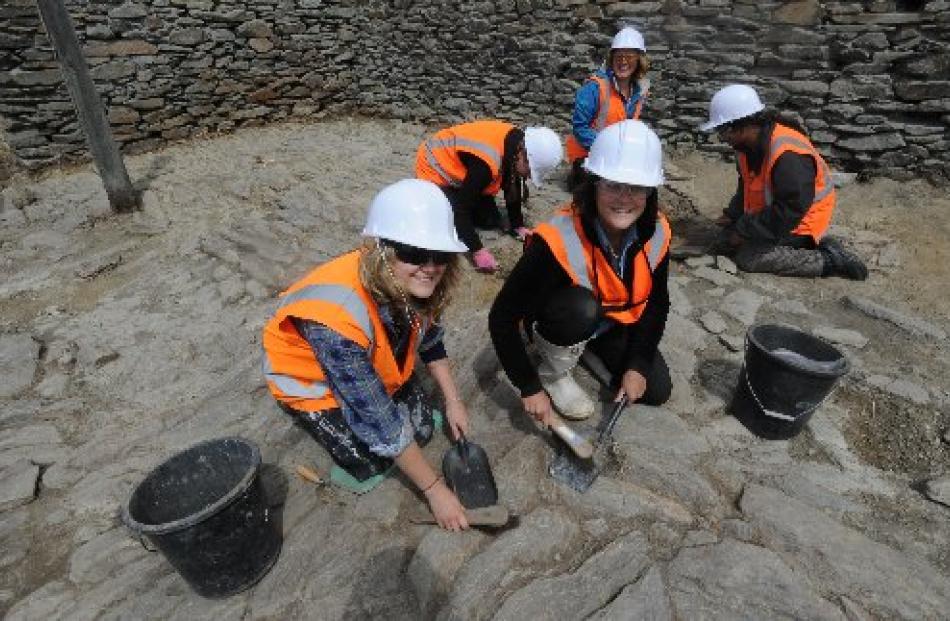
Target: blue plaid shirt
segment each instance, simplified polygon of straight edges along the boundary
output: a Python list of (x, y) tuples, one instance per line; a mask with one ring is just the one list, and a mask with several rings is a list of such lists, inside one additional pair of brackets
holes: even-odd
[[(385, 457), (395, 457), (402, 453), (414, 438), (414, 430), (405, 404), (396, 403), (387, 393), (366, 349), (320, 323), (294, 317), (295, 327), (312, 347), (345, 419), (355, 435), (367, 445), (372, 452)], [(443, 342), (444, 329), (434, 323), (424, 335), (419, 346), (420, 359), (427, 364), (447, 357)], [(397, 361), (402, 360), (408, 347), (410, 334), (408, 329), (399, 330), (393, 320), (390, 306), (380, 306), (379, 312)]]

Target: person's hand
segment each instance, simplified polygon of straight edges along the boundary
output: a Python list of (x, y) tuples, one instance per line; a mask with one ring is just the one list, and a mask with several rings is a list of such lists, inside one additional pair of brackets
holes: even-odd
[(630, 403), (635, 402), (643, 396), (647, 386), (647, 382), (645, 377), (637, 371), (630, 369), (623, 374), (621, 381), (621, 387), (613, 401), (619, 402), (625, 393)]
[(431, 511), (441, 528), (455, 532), (469, 528), (464, 508), (456, 496), (440, 478), (433, 487), (425, 493)]
[(514, 237), (520, 241), (524, 241), (527, 236), (531, 234), (531, 229), (523, 226), (508, 230), (510, 231), (508, 232)]
[(445, 405), (447, 418), (453, 439), (458, 439), (460, 435), (464, 436), (468, 435), (469, 425), (469, 419), (467, 409), (464, 404), (460, 399), (447, 399)]
[(553, 411), (551, 402), (547, 393), (543, 389), (539, 392), (527, 397), (522, 397), (523, 405), (526, 413), (547, 428), (552, 424)]

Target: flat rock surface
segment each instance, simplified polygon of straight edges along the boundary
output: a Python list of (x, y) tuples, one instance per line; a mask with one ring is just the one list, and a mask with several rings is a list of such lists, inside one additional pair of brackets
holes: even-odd
[[(950, 264), (945, 255), (950, 198), (922, 182), (873, 181), (840, 188), (833, 232), (870, 260), (869, 281), (782, 278), (734, 271), (728, 262), (703, 255), (670, 261), (671, 310), (660, 346), (673, 378), (673, 396), (662, 408), (628, 407), (604, 448), (601, 474), (584, 494), (568, 488), (547, 475), (559, 442), (524, 416), (521, 401), (500, 370), (487, 333), (488, 308), (523, 247), (504, 233), (483, 236), (503, 267), (491, 277), (465, 267), (445, 318), (446, 344), (471, 420), (470, 436), (489, 454), (503, 504), (515, 515), (507, 528), (454, 534), (408, 521), (426, 508), (402, 476), (391, 477), (365, 497), (296, 477), (297, 464), (328, 474), (330, 457), (273, 404), (260, 373), (260, 334), (280, 291), (320, 263), (357, 245), (368, 205), (382, 185), (411, 174), (416, 146), (429, 128), (395, 121), (343, 120), (257, 128), (125, 158), (132, 179), (145, 189), (143, 210), (126, 216), (108, 215), (102, 183), (89, 165), (16, 181), (8, 193), (30, 197), (0, 219), (0, 373), (0, 538), (0, 615), (12, 620), (133, 619), (253, 619), (720, 618), (921, 619), (946, 617), (950, 563), (945, 481), (950, 466), (947, 326), (950, 314), (940, 282), (950, 282)], [(227, 435), (243, 436), (260, 446), (268, 508), (283, 532), (282, 552), (269, 572), (250, 589), (222, 601), (199, 598), (160, 553), (147, 552), (115, 518), (136, 487), (161, 462), (195, 442)], [(852, 367), (800, 434), (787, 440), (768, 440), (731, 412), (747, 326), (765, 322), (789, 325), (846, 347)], [(733, 163), (670, 148), (664, 155), (676, 172), (676, 194), (661, 190), (679, 248), (702, 248), (712, 222), (736, 188)], [(561, 168), (551, 183), (532, 193), (527, 218), (537, 224), (567, 200)], [(572, 425), (594, 438), (614, 395), (579, 369), (577, 379), (602, 405), (593, 419)], [(438, 465), (450, 440), (439, 434), (423, 452)]]

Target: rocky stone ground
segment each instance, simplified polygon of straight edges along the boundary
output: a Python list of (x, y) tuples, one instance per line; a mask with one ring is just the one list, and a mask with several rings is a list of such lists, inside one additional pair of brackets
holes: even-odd
[[(239, 619), (316, 618), (563, 619), (696, 618), (939, 619), (950, 610), (950, 405), (948, 392), (947, 201), (941, 190), (919, 183), (851, 183), (840, 190), (837, 232), (868, 258), (873, 272), (867, 282), (793, 280), (737, 273), (730, 261), (692, 254), (735, 183), (732, 165), (690, 153), (670, 153), (665, 201), (674, 220), (677, 259), (671, 280), (673, 307), (662, 347), (676, 380), (673, 398), (664, 408), (629, 407), (615, 429), (609, 468), (584, 495), (564, 487), (546, 474), (557, 443), (527, 421), (498, 367), (486, 335), (487, 309), (502, 280), (468, 271), (448, 321), (448, 345), (473, 418), (473, 438), (490, 454), (502, 501), (519, 517), (503, 531), (453, 534), (408, 522), (424, 505), (397, 477), (365, 497), (305, 482), (292, 473), (299, 463), (327, 473), (329, 458), (285, 418), (270, 399), (260, 375), (260, 331), (279, 291), (318, 262), (352, 247), (371, 197), (382, 185), (410, 174), (414, 148), (426, 129), (409, 123), (346, 121), (256, 129), (130, 158), (130, 173), (145, 191), (142, 212), (110, 216), (99, 180), (89, 167), (53, 173), (40, 180), (15, 179), (2, 192), (0, 323), (0, 610), (12, 619)], [(264, 454), (263, 480), (284, 532), (283, 551), (269, 575), (247, 592), (224, 600), (204, 600), (192, 593), (161, 555), (143, 549), (116, 517), (136, 484), (163, 459), (199, 440), (234, 434), (253, 439)], [(727, 411), (740, 369), (745, 329), (760, 321), (790, 324), (836, 344), (852, 361), (852, 370), (802, 434), (789, 441), (761, 440)], [(539, 221), (567, 195), (550, 187), (534, 195), (531, 217)], [(496, 236), (488, 242), (510, 268), (519, 251), (515, 240)], [(441, 437), (425, 450), (436, 461), (449, 442)]]

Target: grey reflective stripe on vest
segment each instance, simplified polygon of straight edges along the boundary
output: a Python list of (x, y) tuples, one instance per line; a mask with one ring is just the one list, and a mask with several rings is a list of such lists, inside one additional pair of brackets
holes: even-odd
[(557, 215), (549, 222), (559, 232), (565, 248), (568, 262), (579, 285), (588, 289), (592, 288), (587, 269), (587, 262), (581, 241), (574, 227), (573, 218), (568, 215)]
[(599, 108), (594, 127), (598, 132), (602, 130), (606, 127), (608, 113), (610, 106), (610, 91), (611, 85), (609, 81), (599, 77), (597, 77), (599, 96), (598, 104)]
[(646, 256), (651, 272), (655, 271), (659, 263), (663, 257), (663, 250), (667, 241), (667, 234), (666, 229), (659, 220), (657, 220), (654, 233), (648, 243), (650, 247)]
[(477, 151), (488, 157), (496, 170), (500, 170), (502, 161), (503, 154), (490, 144), (485, 143), (478, 141), (454, 136), (450, 139), (441, 139), (433, 137), (426, 141), (426, 152), (427, 160), (432, 167), (447, 181), (460, 184), (462, 180), (457, 180), (452, 177), (438, 165), (433, 151), (440, 148), (455, 149), (461, 147)]
[(284, 395), (294, 397), (316, 399), (323, 398), (329, 391), (329, 387), (327, 383), (320, 381), (316, 381), (309, 386), (303, 384), (293, 377), (274, 372), (267, 354), (265, 350), (263, 357), (262, 370), (266, 379), (272, 382)]
[(452, 187), (461, 187), (461, 180), (453, 178), (448, 172), (444, 170), (438, 162), (432, 150), (434, 146), (442, 146), (440, 141), (434, 139), (430, 139), (425, 144), (426, 161), (437, 173), (443, 179)]
[[(307, 286), (286, 295), (281, 300), (280, 308), (302, 301), (317, 301), (337, 304), (349, 313), (363, 331), (369, 340), (368, 351), (372, 350), (375, 344), (375, 331), (365, 304), (353, 289), (342, 285), (316, 284)], [(308, 386), (303, 384), (291, 376), (274, 372), (268, 356), (265, 351), (263, 365), (263, 371), (266, 378), (275, 384), (282, 393), (287, 396), (303, 398), (323, 398), (330, 388), (325, 382), (317, 381)]]
[[(807, 143), (792, 137), (784, 136), (777, 139), (770, 147), (770, 151), (775, 151), (779, 148), (785, 145), (790, 145), (810, 151), (813, 155), (817, 164), (821, 167), (821, 172), (826, 184), (823, 189), (815, 194), (812, 204), (816, 204), (829, 195), (834, 191), (834, 184), (831, 175), (831, 171), (827, 164), (814, 147)], [(764, 185), (764, 198), (766, 206), (771, 206), (773, 202), (773, 195), (771, 189), (771, 181), (769, 178)]]

